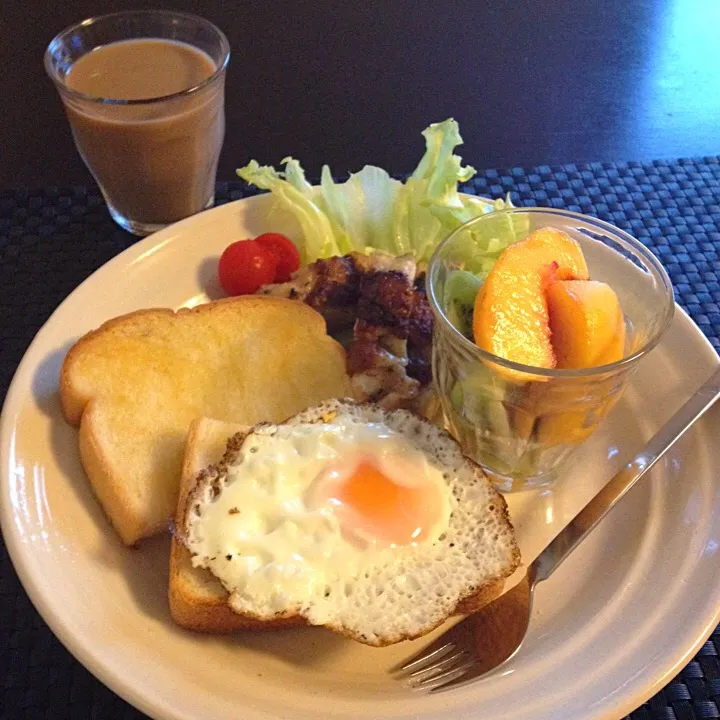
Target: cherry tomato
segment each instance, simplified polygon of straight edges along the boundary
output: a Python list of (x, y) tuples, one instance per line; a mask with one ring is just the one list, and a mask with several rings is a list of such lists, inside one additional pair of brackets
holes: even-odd
[(300, 257), (296, 246), (290, 239), (279, 233), (266, 233), (255, 238), (255, 241), (261, 245), (276, 257), (277, 261), (277, 268), (274, 282), (285, 282), (289, 281), (292, 274), (299, 268), (300, 262)]
[(220, 258), (218, 268), (219, 279), (223, 288), (228, 295), (252, 294), (263, 285), (274, 282), (277, 266), (277, 261), (273, 254), (266, 249), (260, 244), (252, 240), (242, 240), (233, 243), (226, 248)]

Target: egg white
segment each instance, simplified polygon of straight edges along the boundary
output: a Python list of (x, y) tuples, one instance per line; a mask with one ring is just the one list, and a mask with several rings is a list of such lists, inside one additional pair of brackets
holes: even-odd
[[(372, 567), (388, 564), (388, 554), (401, 558), (433, 544), (447, 529), (454, 501), (441, 469), (401, 434), (380, 423), (340, 422), (275, 426), (272, 432), (255, 431), (247, 438), (235, 463), (228, 468), (224, 487), (192, 522), (185, 542), (193, 555), (193, 565), (208, 568), (228, 590), (239, 594), (249, 606), (259, 601), (277, 610), (304, 603), (341, 579), (351, 580)], [(436, 502), (436, 520), (423, 543), (384, 547), (371, 536), (360, 536), (364, 542), (351, 541), (331, 502), (323, 502), (327, 468), (352, 468), (359, 456), (373, 463), (384, 475), (400, 486), (428, 488)]]

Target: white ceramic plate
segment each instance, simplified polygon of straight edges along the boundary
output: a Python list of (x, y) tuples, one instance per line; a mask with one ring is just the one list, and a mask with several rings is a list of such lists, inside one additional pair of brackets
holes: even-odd
[[(423, 645), (423, 640), (383, 649), (365, 647), (316, 628), (218, 638), (190, 633), (172, 625), (166, 601), (168, 539), (156, 538), (134, 551), (121, 546), (92, 496), (78, 459), (76, 431), (62, 421), (56, 389), (61, 361), (74, 340), (109, 317), (143, 307), (193, 305), (217, 294), (214, 276), (217, 256), (229, 242), (270, 229), (293, 231), (268, 218), (267, 196), (233, 203), (192, 217), (134, 245), (95, 273), (61, 305), (34, 339), (16, 374), (4, 406), (0, 439), (2, 478), (2, 529), (13, 561), (28, 594), (48, 624), (74, 655), (113, 690), (153, 717), (194, 720), (284, 718), (525, 719), (621, 718), (663, 687), (685, 665), (720, 620), (720, 445), (717, 441), (720, 418), (717, 407), (641, 485), (637, 487), (551, 579), (538, 587), (536, 608), (524, 649), (496, 675), (450, 692), (427, 696), (410, 692), (388, 676), (387, 669)], [(691, 320), (680, 310), (663, 343), (647, 358), (609, 423), (584, 447), (570, 471), (553, 490), (515, 495), (508, 499), (525, 562), (529, 562), (595, 492), (672, 413), (719, 362), (715, 353)]]

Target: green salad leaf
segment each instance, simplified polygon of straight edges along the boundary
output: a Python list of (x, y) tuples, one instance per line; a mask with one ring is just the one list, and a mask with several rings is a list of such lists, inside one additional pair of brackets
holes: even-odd
[[(418, 166), (405, 183), (391, 178), (387, 172), (378, 167), (366, 166), (343, 183), (336, 183), (328, 166), (322, 167), (321, 182), (317, 188), (309, 185), (299, 161), (288, 157), (281, 161), (282, 169), (259, 165), (255, 159), (236, 173), (247, 182), (272, 193), (279, 208), (295, 215), (303, 234), (299, 249), (304, 262), (355, 251), (368, 252), (375, 250), (397, 255), (412, 253), (417, 261), (427, 261), (438, 244), (456, 228), (479, 215), (512, 206), (508, 197), (504, 200), (493, 200), (459, 193), (458, 184), (468, 181), (475, 173), (474, 168), (462, 165), (462, 159), (453, 152), (462, 142), (457, 123), (452, 118), (443, 122), (431, 125), (423, 132), (426, 150)], [(493, 241), (491, 248), (474, 248), (471, 271), (484, 272), (488, 261), (494, 261), (501, 250), (516, 238), (512, 232)]]

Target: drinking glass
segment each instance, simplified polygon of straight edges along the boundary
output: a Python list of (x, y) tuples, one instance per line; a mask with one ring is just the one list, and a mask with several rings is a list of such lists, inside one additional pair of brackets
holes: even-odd
[[(468, 455), (482, 466), (501, 491), (515, 491), (553, 483), (565, 462), (582, 442), (589, 438), (618, 401), (642, 358), (656, 346), (669, 326), (674, 312), (673, 290), (666, 272), (651, 252), (629, 234), (605, 222), (568, 211), (540, 208), (520, 208), (486, 214), (460, 227), (439, 245), (430, 261), (426, 280), (429, 301), (434, 315), (433, 352), (433, 374), (445, 421)], [(625, 317), (626, 333), (625, 355), (620, 361), (602, 366), (575, 370), (538, 368), (515, 363), (480, 349), (471, 339), (472, 330), (457, 326), (461, 323), (452, 311), (449, 279), (472, 264), (501, 239), (518, 241), (534, 230), (549, 226), (565, 231), (580, 244), (592, 279), (608, 283), (617, 295)]]
[[(212, 205), (218, 160), (224, 137), (224, 80), (230, 53), (227, 40), (222, 32), (207, 20), (182, 13), (152, 10), (121, 12), (85, 20), (64, 30), (51, 41), (45, 53), (45, 68), (58, 90), (66, 111), (78, 151), (98, 184), (113, 218), (121, 227), (137, 235), (146, 235)], [(208, 76), (198, 83), (168, 95), (135, 99), (90, 96), (68, 85), (68, 77), (77, 61), (101, 47), (115, 42), (142, 39), (181, 42), (208, 56)]]

